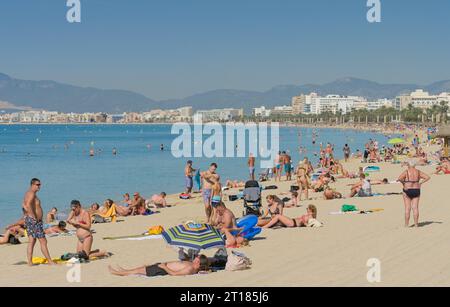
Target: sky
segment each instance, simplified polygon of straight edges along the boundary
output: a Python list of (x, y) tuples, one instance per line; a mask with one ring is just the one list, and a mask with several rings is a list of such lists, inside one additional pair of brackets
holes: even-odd
[(356, 77), (384, 83), (413, 83), (424, 85), (437, 81), (450, 79), (450, 0), (381, 0), (381, 23), (369, 23), (366, 18), (368, 0), (115, 0), (81, 0), (81, 23), (68, 23), (66, 0), (0, 0), (0, 71), (18, 79), (37, 80), (50, 80), (77, 85), (103, 88), (132, 90), (157, 100), (184, 97), (209, 90), (222, 89), (236, 89), (264, 91), (278, 85), (316, 83), (322, 84), (343, 77)]

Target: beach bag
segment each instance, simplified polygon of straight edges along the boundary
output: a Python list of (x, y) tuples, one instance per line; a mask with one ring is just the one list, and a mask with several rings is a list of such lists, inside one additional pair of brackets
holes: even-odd
[(296, 191), (300, 190), (299, 189), (299, 186), (292, 185), (290, 188), (290, 190), (291, 192)]
[(322, 227), (323, 225), (324, 224), (319, 221), (313, 218), (310, 218), (308, 222), (307, 227)]
[(357, 208), (353, 205), (344, 204), (341, 208), (341, 212), (348, 212), (357, 211)]
[(148, 233), (150, 235), (160, 235), (164, 230), (164, 228), (160, 225), (156, 226), (154, 226), (149, 228)]
[(98, 215), (94, 215), (93, 218), (93, 223), (95, 224), (102, 223), (106, 223), (107, 221), (106, 219)]
[(190, 199), (190, 194), (184, 193), (180, 194), (179, 197), (181, 199), (186, 199), (184, 200), (189, 199)]
[(22, 243), (19, 240), (19, 239), (12, 235), (10, 235), (9, 238), (8, 242), (10, 243), (8, 244), (17, 245)]
[(225, 270), (230, 271), (236, 271), (249, 269), (252, 263), (251, 260), (242, 253), (237, 253), (239, 252), (232, 251), (232, 253), (228, 256), (227, 261), (225, 268)]

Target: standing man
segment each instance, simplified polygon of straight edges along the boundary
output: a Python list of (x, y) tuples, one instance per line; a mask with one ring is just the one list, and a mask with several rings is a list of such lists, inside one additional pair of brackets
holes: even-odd
[(196, 170), (193, 168), (192, 167), (192, 163), (194, 163), (190, 160), (188, 160), (184, 171), (185, 175), (185, 179), (186, 189), (185, 193), (189, 194), (192, 192), (193, 184), (193, 174)]
[(251, 180), (255, 180), (255, 158), (252, 153), (250, 153), (248, 161), (248, 165), (250, 177)]
[(283, 152), (283, 160), (284, 168), (286, 175), (286, 180), (288, 181), (292, 180), (291, 175), (292, 172), (291, 157), (287, 152)]
[(43, 213), (40, 200), (36, 195), (39, 190), (40, 192), (41, 183), (39, 179), (33, 178), (31, 181), (31, 185), (28, 191), (26, 192), (23, 203), (23, 208), (25, 212), (25, 219), (24, 219), (29, 239), (27, 254), (28, 265), (32, 267), (33, 263), (32, 260), (34, 247), (36, 243), (36, 240), (39, 240), (41, 250), (50, 265), (54, 264), (50, 256), (47, 245), (47, 242), (44, 231), (42, 217), (43, 219)]
[(345, 144), (344, 148), (343, 149), (344, 156), (345, 160), (345, 162), (348, 162), (348, 158), (349, 159), (351, 154), (351, 150), (349, 146), (347, 145), (349, 144)]
[(203, 200), (205, 208), (205, 212), (207, 220), (209, 221), (211, 216), (212, 210), (211, 202), (212, 190), (212, 186), (213, 186), (215, 182), (220, 182), (220, 177), (216, 172), (217, 167), (218, 167), (216, 163), (212, 163), (207, 171), (203, 172), (200, 173), (201, 177), (203, 180), (202, 188), (202, 192)]

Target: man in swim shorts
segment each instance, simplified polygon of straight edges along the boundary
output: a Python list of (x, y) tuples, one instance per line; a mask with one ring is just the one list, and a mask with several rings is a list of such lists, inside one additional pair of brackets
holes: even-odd
[(181, 276), (192, 275), (196, 274), (201, 271), (207, 271), (209, 268), (208, 258), (204, 255), (198, 255), (192, 262), (188, 261), (176, 261), (164, 263), (157, 263), (152, 265), (146, 266), (142, 266), (137, 268), (126, 270), (121, 268), (115, 269), (110, 266), (108, 267), (111, 274), (119, 276), (139, 275), (148, 277), (161, 276), (171, 275), (172, 276)]
[(193, 162), (190, 160), (188, 160), (184, 171), (185, 173), (185, 181), (186, 189), (185, 193), (189, 194), (192, 192), (193, 184), (193, 174), (195, 171), (195, 169), (191, 167)]
[(286, 180), (289, 181), (292, 179), (291, 172), (292, 174), (291, 157), (291, 156), (285, 152), (283, 152), (283, 158), (284, 168), (286, 175)]
[(37, 240), (39, 241), (43, 255), (44, 255), (50, 265), (54, 264), (50, 256), (47, 245), (47, 242), (44, 231), (42, 217), (43, 219), (43, 213), (40, 200), (37, 196), (37, 192), (40, 191), (41, 183), (39, 179), (33, 178), (29, 189), (26, 193), (24, 198), (23, 205), (22, 204), (25, 214), (24, 220), (27, 231), (29, 239), (27, 254), (28, 265), (32, 266), (33, 251)]
[(202, 192), (203, 200), (205, 208), (205, 212), (207, 220), (209, 220), (211, 215), (212, 210), (211, 205), (212, 187), (214, 184), (214, 182), (219, 182), (220, 180), (220, 176), (216, 173), (217, 165), (216, 163), (212, 163), (207, 171), (201, 173), (201, 178), (203, 179)]

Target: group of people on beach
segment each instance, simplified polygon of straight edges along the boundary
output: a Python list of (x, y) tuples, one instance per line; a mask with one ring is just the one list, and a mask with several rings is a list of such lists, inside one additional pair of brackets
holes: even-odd
[[(342, 150), (345, 163), (352, 158), (361, 158), (361, 163), (377, 163), (382, 161), (396, 163), (399, 155), (407, 155), (410, 159), (403, 164), (407, 167), (394, 182), (384, 178), (380, 180), (371, 179), (363, 167), (359, 167), (358, 171), (352, 172), (344, 168), (344, 164), (335, 157), (335, 146), (328, 142), (325, 147), (320, 144), (320, 156), (316, 169), (308, 158), (304, 158), (294, 167), (289, 151), (280, 151), (274, 161), (273, 168), (268, 170), (275, 182), (280, 181), (283, 173), (287, 181), (292, 181), (295, 185), (291, 186), (290, 196), (282, 199), (281, 195), (270, 194), (265, 198), (267, 205), (258, 218), (257, 226), (264, 228), (283, 227), (289, 228), (310, 226), (319, 223), (317, 219), (318, 211), (316, 205), (308, 204), (305, 214), (294, 218), (285, 215), (285, 208), (299, 207), (302, 200), (311, 201), (310, 193), (322, 193), (324, 199), (330, 200), (344, 197), (342, 191), (337, 191), (330, 186), (339, 179), (359, 179), (349, 185), (348, 197), (373, 197), (372, 186), (397, 182), (403, 185), (402, 193), (405, 209), (405, 227), (409, 227), (412, 212), (415, 227), (419, 227), (419, 205), (422, 185), (430, 180), (429, 176), (415, 166), (429, 164), (428, 157), (421, 145), (420, 139), (416, 133), (411, 144), (399, 144), (392, 147), (380, 146), (377, 141), (371, 139), (365, 146), (363, 155), (358, 152), (352, 154), (350, 146), (346, 143)], [(106, 257), (112, 254), (105, 251), (93, 250), (93, 239), (92, 224), (108, 220), (114, 222), (118, 217), (153, 214), (155, 209), (168, 207), (165, 191), (145, 199), (136, 191), (132, 197), (126, 192), (121, 202), (117, 203), (110, 199), (105, 200), (101, 206), (97, 202), (85, 209), (77, 199), (70, 202), (70, 213), (64, 220), (58, 219), (58, 209), (54, 207), (44, 216), (38, 193), (42, 184), (39, 179), (33, 178), (22, 205), (23, 217), (15, 223), (8, 226), (4, 235), (0, 239), (0, 244), (9, 243), (21, 236), (28, 236), (27, 261), (29, 265), (33, 265), (33, 252), (37, 241), (48, 264), (53, 264), (47, 244), (46, 235), (50, 235), (68, 232), (67, 226), (73, 227), (77, 240), (76, 250), (82, 258)], [(193, 167), (193, 160), (188, 160), (184, 169), (185, 187), (184, 194), (189, 195), (194, 192), (194, 178), (196, 174), (200, 177), (199, 191), (201, 195), (207, 223), (218, 229), (224, 238), (226, 247), (232, 248), (245, 245), (249, 242), (241, 236), (242, 229), (237, 226), (236, 216), (223, 202), (223, 191), (227, 188), (245, 188), (245, 181), (229, 180), (222, 186), (217, 163), (211, 163), (206, 171), (201, 172)], [(150, 276), (177, 275), (191, 275), (208, 268), (208, 259), (202, 254), (191, 259), (144, 266), (128, 270), (121, 268), (108, 267), (112, 274), (123, 276), (136, 274)], [(435, 174), (450, 174), (450, 163), (448, 157), (440, 157)], [(255, 167), (256, 159), (251, 153), (247, 161), (248, 171), (248, 180), (256, 180)]]

